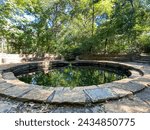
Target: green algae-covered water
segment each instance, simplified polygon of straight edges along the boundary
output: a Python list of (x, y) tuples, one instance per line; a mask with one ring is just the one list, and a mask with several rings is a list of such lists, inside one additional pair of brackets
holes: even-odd
[(36, 85), (41, 85), (47, 87), (69, 87), (84, 86), (97, 85), (111, 82), (113, 81), (122, 79), (127, 77), (125, 74), (121, 73), (116, 71), (116, 72), (106, 70), (98, 68), (99, 67), (85, 66), (69, 66), (65, 67), (61, 67), (49, 70), (48, 73), (45, 73), (41, 71), (38, 71), (33, 73), (25, 74), (18, 76), (19, 79), (24, 82)]

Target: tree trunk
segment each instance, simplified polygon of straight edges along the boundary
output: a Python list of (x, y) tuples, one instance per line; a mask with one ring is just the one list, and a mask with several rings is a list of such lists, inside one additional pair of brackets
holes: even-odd
[(92, 37), (94, 34), (94, 29), (95, 17), (95, 11), (94, 4), (94, 0), (92, 0)]

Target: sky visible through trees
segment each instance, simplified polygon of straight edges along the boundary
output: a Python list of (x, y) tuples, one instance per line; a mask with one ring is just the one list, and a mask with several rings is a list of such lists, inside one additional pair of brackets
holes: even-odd
[(145, 52), (149, 54), (150, 50), (150, 0), (41, 0), (0, 0), (0, 41), (5, 38), (6, 44), (6, 48), (7, 52), (11, 53), (15, 53), (28, 54), (35, 53), (39, 55), (46, 53), (59, 54), (66, 56), (88, 54), (129, 54)]

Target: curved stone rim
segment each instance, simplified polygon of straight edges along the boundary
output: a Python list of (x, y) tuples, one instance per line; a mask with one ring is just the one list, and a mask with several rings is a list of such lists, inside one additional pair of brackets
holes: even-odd
[[(140, 68), (139, 69), (136, 65), (121, 63), (122, 62), (102, 61), (85, 61), (81, 60), (83, 61), (78, 61), (74, 63), (81, 64), (89, 63), (94, 64), (102, 64), (106, 66), (110, 65), (116, 68), (120, 68), (121, 67), (125, 69), (127, 69), (131, 72), (131, 76), (127, 78), (109, 83), (98, 85), (87, 86), (81, 87), (76, 87), (72, 89), (67, 87), (61, 87), (51, 88), (48, 90), (43, 89), (42, 86), (37, 85), (33, 85), (25, 83), (17, 79), (14, 74), (15, 73), (19, 72), (20, 67), (22, 71), (27, 72), (32, 70), (33, 69), (41, 69), (43, 66), (43, 62), (35, 62), (29, 63), (17, 64), (10, 66), (5, 67), (0, 69), (0, 94), (8, 97), (23, 101), (29, 101), (42, 102), (54, 104), (59, 103), (80, 104), (84, 104), (102, 102), (113, 99), (119, 99), (123, 97), (131, 95), (138, 92), (142, 90), (146, 87), (147, 84), (139, 82), (138, 83), (138, 78), (144, 77), (145, 73), (142, 71), (142, 67)], [(68, 62), (58, 61), (53, 61), (54, 63), (67, 64), (68, 64)]]

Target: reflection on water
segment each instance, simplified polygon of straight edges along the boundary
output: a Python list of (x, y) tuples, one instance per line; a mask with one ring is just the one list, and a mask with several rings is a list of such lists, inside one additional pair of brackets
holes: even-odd
[(117, 73), (109, 72), (111, 71), (101, 70), (101, 69), (97, 67), (85, 66), (80, 67), (76, 67), (69, 65), (71, 66), (59, 68), (50, 70), (49, 72), (45, 74), (44, 72), (40, 71), (28, 74), (26, 74), (18, 76), (19, 79), (24, 82), (38, 85), (42, 85), (46, 87), (50, 86), (55, 87), (59, 87), (61, 86), (66, 87), (85, 86), (102, 84), (110, 82), (124, 78), (126, 78), (126, 75), (121, 74)]

